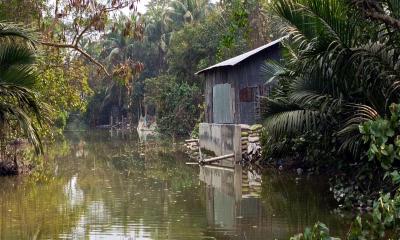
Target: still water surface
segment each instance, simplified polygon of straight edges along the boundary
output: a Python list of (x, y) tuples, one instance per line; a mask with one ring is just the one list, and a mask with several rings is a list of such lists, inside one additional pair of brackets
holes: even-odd
[(111, 136), (107, 130), (89, 133), (69, 134), (65, 140), (47, 149), (45, 172), (27, 177), (2, 177), (0, 183), (0, 239), (192, 239), (285, 239), (319, 220), (328, 224), (335, 233), (340, 235), (343, 220), (331, 213), (329, 194), (322, 191), (321, 181), (303, 179), (295, 181), (295, 177), (272, 173), (262, 176), (263, 184), (259, 186), (249, 183), (247, 172), (240, 172), (236, 170), (216, 168), (202, 168), (185, 165), (187, 158), (179, 149), (179, 145), (152, 140), (144, 142), (134, 135), (124, 136)]

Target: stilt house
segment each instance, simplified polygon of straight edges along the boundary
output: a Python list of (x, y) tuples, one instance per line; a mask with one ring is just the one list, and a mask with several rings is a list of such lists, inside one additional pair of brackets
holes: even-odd
[(196, 73), (205, 76), (205, 101), (206, 105), (205, 114), (205, 122), (200, 124), (199, 135), (199, 143), (200, 147), (213, 152), (218, 156), (225, 156), (230, 154), (234, 154), (233, 160), (227, 161), (233, 164), (241, 160), (241, 124), (254, 124), (260, 122), (260, 96), (266, 95), (270, 92), (272, 85), (265, 83), (266, 79), (261, 70), (262, 65), (269, 59), (276, 60), (280, 60), (282, 55), (282, 38), (281, 38), (258, 48), (211, 66)]
[(265, 84), (265, 77), (261, 72), (261, 67), (267, 59), (280, 60), (281, 56), (281, 38), (260, 47), (209, 67), (198, 72), (196, 74), (204, 75), (206, 83), (205, 92), (205, 100), (206, 104), (205, 121), (209, 123), (234, 124), (252, 124), (257, 123), (260, 119), (260, 105), (259, 96), (266, 95), (270, 91), (271, 85)]

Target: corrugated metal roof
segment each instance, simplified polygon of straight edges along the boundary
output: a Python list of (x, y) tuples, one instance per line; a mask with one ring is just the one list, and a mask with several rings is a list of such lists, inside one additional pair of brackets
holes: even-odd
[(224, 61), (199, 71), (195, 73), (197, 75), (209, 70), (221, 67), (232, 66), (234, 66), (248, 58), (272, 46), (276, 44), (281, 42), (285, 37), (282, 37), (267, 44), (257, 48), (250, 51), (237, 56)]

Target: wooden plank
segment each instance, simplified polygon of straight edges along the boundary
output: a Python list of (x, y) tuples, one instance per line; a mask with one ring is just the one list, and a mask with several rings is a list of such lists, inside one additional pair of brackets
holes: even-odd
[(199, 142), (199, 139), (189, 139), (184, 141), (187, 143), (196, 142)]
[(211, 163), (217, 161), (218, 161), (229, 158), (234, 157), (234, 154), (229, 154), (221, 156), (220, 156), (207, 159), (206, 159), (200, 162), (203, 163)]
[(202, 167), (212, 169), (224, 170), (227, 171), (234, 172), (234, 168), (232, 167), (221, 166), (215, 165), (206, 165)]
[(199, 165), (199, 163), (197, 162), (187, 162), (184, 164), (189, 165)]

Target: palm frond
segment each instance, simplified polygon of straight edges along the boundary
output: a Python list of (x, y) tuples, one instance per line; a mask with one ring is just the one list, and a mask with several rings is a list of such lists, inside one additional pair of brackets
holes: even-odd
[(303, 133), (310, 131), (316, 131), (321, 118), (322, 117), (319, 111), (314, 111), (302, 109), (303, 110), (282, 111), (269, 117), (264, 121), (264, 125), (268, 133), (275, 137), (290, 136)]
[(270, 84), (274, 82), (276, 82), (277, 78), (279, 78), (285, 76), (289, 76), (293, 73), (290, 71), (278, 62), (273, 60), (268, 60), (262, 65), (260, 70), (261, 74), (265, 80), (265, 84)]
[(34, 48), (34, 47), (37, 43), (37, 37), (34, 31), (30, 29), (28, 29), (18, 24), (7, 22), (0, 22), (0, 41), (3, 42), (12, 43), (16, 39), (21, 39), (25, 41), (29, 47)]
[(0, 83), (7, 84), (11, 84), (19, 86), (29, 87), (33, 87), (35, 85), (37, 77), (37, 74), (35, 70), (32, 66), (28, 65), (19, 65), (17, 66), (13, 66), (6, 69), (1, 69), (0, 67)]
[(341, 153), (349, 153), (356, 159), (362, 159), (364, 151), (363, 151), (365, 146), (364, 145), (362, 138), (362, 136), (354, 131), (354, 135), (346, 135), (348, 136), (342, 138), (342, 141), (339, 147), (338, 152)]
[(33, 122), (31, 118), (26, 112), (24, 109), (18, 107), (13, 104), (5, 103), (0, 103), (0, 113), (7, 121), (11, 121), (14, 120), (18, 122), (18, 126), (23, 130), (23, 132), (27, 137), (30, 143), (34, 146), (35, 150), (38, 154), (43, 152), (42, 143), (40, 137), (39, 132), (37, 128)]
[(6, 45), (1, 45), (0, 52), (0, 67), (4, 69), (13, 65), (29, 64), (33, 64), (35, 59), (35, 55), (34, 54), (30, 49), (17, 45), (5, 44)]
[(41, 122), (44, 118), (40, 104), (35, 92), (32, 89), (36, 82), (37, 78), (36, 70), (33, 65), (35, 58), (35, 52), (34, 48), (36, 43), (35, 35), (31, 30), (24, 28), (19, 25), (10, 23), (0, 22), (0, 111), (1, 121), (16, 122), (18, 127), (28, 139), (34, 146), (37, 153), (42, 153), (42, 145), (37, 127), (41, 127)]
[(327, 41), (325, 45), (327, 44), (331, 46), (338, 44), (344, 47), (350, 48), (353, 44), (355, 38), (356, 32), (356, 19), (354, 19), (352, 15), (348, 16), (347, 13), (349, 12), (347, 4), (341, 0), (327, 0), (323, 1), (317, 0), (299, 0), (307, 6), (308, 14), (316, 19), (315, 20), (316, 28), (322, 28), (317, 32), (322, 35), (318, 38), (318, 42), (323, 41), (321, 42)]

